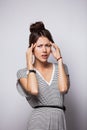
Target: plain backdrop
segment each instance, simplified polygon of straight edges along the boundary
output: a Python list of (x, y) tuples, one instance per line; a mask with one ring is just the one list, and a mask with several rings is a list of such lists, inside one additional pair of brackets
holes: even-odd
[(16, 88), (16, 83), (17, 79), (16, 74), (17, 70), (26, 66), (26, 60), (25, 56), (26, 50), (28, 46), (29, 28), (30, 24), (37, 21), (43, 21), (52, 34), (54, 39), (55, 43), (60, 47), (64, 63), (67, 64), (70, 77), (70, 89), (68, 93), (65, 98), (65, 104), (67, 108), (66, 114), (67, 130), (87, 130), (87, 35), (87, 0), (0, 0), (0, 130), (27, 130), (28, 121), (30, 113), (32, 110), (24, 97), (19, 94)]

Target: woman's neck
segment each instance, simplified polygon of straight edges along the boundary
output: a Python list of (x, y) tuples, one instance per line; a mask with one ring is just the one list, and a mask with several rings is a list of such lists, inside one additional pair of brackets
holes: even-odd
[(48, 62), (44, 62), (43, 64), (43, 62), (35, 61), (33, 65), (34, 65), (34, 68), (41, 70), (45, 69), (49, 67), (49, 63)]

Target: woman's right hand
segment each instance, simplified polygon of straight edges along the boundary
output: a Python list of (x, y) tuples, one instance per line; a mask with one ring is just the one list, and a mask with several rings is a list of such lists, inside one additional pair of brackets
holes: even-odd
[(35, 46), (35, 45), (32, 44), (31, 47), (28, 48), (26, 52), (26, 58), (27, 68), (30, 69), (32, 68), (33, 70), (33, 63), (32, 65), (33, 61), (33, 50)]

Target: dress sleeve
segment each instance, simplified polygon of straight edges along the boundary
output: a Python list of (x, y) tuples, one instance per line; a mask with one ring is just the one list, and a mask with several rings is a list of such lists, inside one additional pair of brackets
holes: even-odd
[(23, 87), (20, 83), (19, 79), (22, 78), (26, 78), (27, 76), (27, 69), (25, 68), (23, 69), (21, 69), (17, 71), (17, 80), (16, 84), (18, 92), (19, 92), (22, 96), (29, 97), (29, 94)]
[(64, 64), (64, 68), (67, 76), (69, 76), (68, 68), (66, 64)]
[[(67, 76), (69, 76), (69, 73), (68, 68), (66, 64), (62, 64), (64, 65), (64, 69)], [(58, 67), (58, 63), (55, 63), (56, 69)]]
[(66, 64), (64, 64), (64, 68), (67, 76), (68, 76), (68, 82), (69, 84), (68, 84), (70, 88), (70, 79), (68, 68)]

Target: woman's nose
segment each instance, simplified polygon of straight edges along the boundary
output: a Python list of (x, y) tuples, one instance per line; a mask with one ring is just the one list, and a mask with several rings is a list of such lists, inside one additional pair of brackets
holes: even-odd
[(43, 46), (43, 51), (46, 52), (47, 51), (45, 46)]

